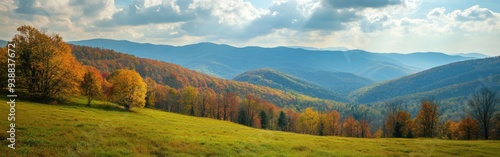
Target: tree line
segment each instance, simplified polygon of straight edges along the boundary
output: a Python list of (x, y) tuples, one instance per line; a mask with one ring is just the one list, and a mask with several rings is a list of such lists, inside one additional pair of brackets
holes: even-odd
[(253, 127), (266, 129), (287, 131), (313, 135), (358, 137), (362, 138), (381, 137), (392, 137), (407, 138), (424, 137), (428, 138), (443, 137), (450, 139), (500, 139), (500, 115), (497, 111), (497, 107), (500, 101), (495, 91), (487, 88), (483, 88), (472, 94), (467, 103), (470, 110), (464, 118), (458, 122), (450, 121), (440, 122), (439, 108), (439, 102), (431, 99), (420, 101), (420, 111), (412, 118), (409, 112), (404, 110), (402, 101), (393, 101), (385, 104), (388, 109), (383, 126), (371, 129), (372, 119), (364, 113), (342, 115), (338, 110), (330, 110), (326, 112), (320, 112), (311, 107), (301, 110), (291, 108), (283, 109), (261, 97), (250, 94), (241, 97), (238, 93), (218, 90), (218, 92), (211, 88), (201, 88), (188, 85), (170, 87), (165, 83), (159, 83), (149, 76), (144, 78), (134, 69), (119, 69), (109, 73), (100, 71), (92, 66), (85, 66), (76, 60), (69, 45), (64, 42), (60, 36), (56, 34), (50, 35), (31, 26), (22, 26), (17, 29), (20, 33), (14, 36), (11, 42), (16, 44), (16, 73), (18, 80), (18, 92), (24, 93), (30, 100), (55, 103), (67, 100), (72, 97), (82, 95), (87, 98), (87, 105), (91, 105), (94, 98), (116, 103), (128, 110), (134, 107), (147, 107), (194, 116), (205, 117), (233, 122)]

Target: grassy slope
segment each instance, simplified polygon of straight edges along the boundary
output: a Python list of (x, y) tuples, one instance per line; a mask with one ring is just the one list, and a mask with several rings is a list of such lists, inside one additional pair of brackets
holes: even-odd
[[(329, 156), (333, 155), (344, 156), (378, 156), (407, 155), (460, 156), (469, 156), (474, 155), (499, 156), (500, 141), (453, 141), (430, 139), (365, 139), (338, 137), (322, 137), (256, 129), (247, 127), (232, 123), (205, 118), (192, 117), (149, 109), (133, 109), (133, 112), (127, 112), (115, 106), (106, 106), (102, 101), (92, 107), (83, 107), (84, 99), (75, 99), (75, 102), (64, 105), (53, 105), (25, 102), (18, 102), (16, 109), (17, 143), (15, 152), (7, 147), (6, 132), (8, 125), (7, 119), (8, 105), (0, 105), (0, 115), (5, 115), (0, 120), (1, 157), (6, 154), (10, 156), (16, 155), (23, 156), (160, 156), (168, 155), (179, 156), (189, 155), (196, 156), (239, 156)], [(0, 101), (6, 101), (3, 97)]]

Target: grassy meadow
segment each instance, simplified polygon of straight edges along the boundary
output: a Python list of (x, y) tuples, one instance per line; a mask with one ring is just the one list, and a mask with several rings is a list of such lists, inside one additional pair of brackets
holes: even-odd
[[(5, 104), (0, 106), (0, 115), (4, 115), (0, 120), (0, 137), (1, 141), (0, 156), (500, 156), (500, 141), (456, 141), (433, 139), (370, 139), (339, 137), (322, 137), (275, 131), (260, 130), (233, 123), (205, 118), (193, 117), (150, 109), (133, 108), (131, 113), (113, 104), (98, 101), (94, 101), (91, 107), (85, 107), (85, 98), (75, 98), (69, 103), (61, 105), (54, 105), (26, 102), (17, 102), (16, 109), (16, 150), (8, 149), (7, 132), (9, 123), (7, 119), (9, 107)], [(2, 98), (1, 101), (7, 102), (7, 98)]]

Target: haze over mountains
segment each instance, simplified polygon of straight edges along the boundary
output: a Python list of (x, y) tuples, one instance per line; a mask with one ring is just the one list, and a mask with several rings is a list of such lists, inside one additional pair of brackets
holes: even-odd
[[(149, 58), (174, 63), (190, 69), (231, 80), (239, 81), (304, 94), (309, 96), (346, 102), (369, 103), (379, 102), (395, 98), (403, 98), (416, 99), (433, 96), (439, 99), (444, 99), (467, 96), (479, 86), (485, 86), (500, 89), (500, 67), (498, 57), (476, 60), (472, 59), (486, 56), (479, 53), (452, 55), (434, 52), (420, 52), (408, 54), (388, 53), (373, 53), (360, 50), (334, 51), (281, 47), (272, 48), (252, 47), (237, 48), (232, 46), (209, 43), (201, 43), (183, 46), (155, 45), (105, 39), (94, 39), (81, 41), (69, 42), (74, 44), (111, 49), (140, 57)], [(2, 39), (0, 44), (7, 44)]]
[[(308, 50), (300, 48), (277, 47), (275, 48), (247, 47), (239, 48), (226, 45), (222, 45), (210, 43), (201, 43), (183, 46), (156, 45), (150, 44), (143, 44), (126, 41), (111, 40), (107, 39), (93, 39), (88, 40), (69, 42), (74, 44), (111, 49), (140, 57), (150, 58), (173, 63), (208, 74), (228, 79), (232, 79), (238, 75), (248, 71), (264, 68), (268, 68), (292, 75), (304, 80), (337, 92), (345, 94), (350, 92), (358, 88), (365, 86), (377, 81), (384, 81), (397, 78), (418, 72), (433, 67), (453, 62), (471, 59), (474, 57), (453, 56), (441, 53), (429, 52), (424, 52), (408, 54), (386, 53), (373, 53), (360, 50), (335, 51), (319, 50)], [(337, 88), (346, 82), (337, 82), (333, 80), (356, 80), (353, 87)]]

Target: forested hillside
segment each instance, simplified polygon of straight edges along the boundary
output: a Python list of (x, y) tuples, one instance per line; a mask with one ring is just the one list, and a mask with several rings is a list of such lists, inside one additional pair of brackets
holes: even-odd
[(500, 90), (500, 57), (490, 57), (492, 58), (478, 59), (458, 62), (434, 68), (398, 79), (372, 85), (358, 90), (353, 93), (352, 96), (357, 102), (364, 103), (370, 103), (382, 101), (398, 97), (406, 100), (421, 99), (427, 97), (434, 97), (437, 99), (446, 99), (454, 97), (467, 97), (479, 88), (486, 87)]
[(324, 99), (339, 100), (346, 101), (339, 94), (331, 90), (328, 90), (319, 86), (300, 79), (294, 76), (293, 76), (271, 69), (264, 68), (266, 69), (259, 69), (246, 72), (235, 77), (233, 80), (237, 81), (246, 82), (257, 85), (267, 86), (273, 88), (285, 91), (291, 91), (307, 95)]
[(172, 88), (179, 89), (189, 86), (204, 89), (212, 89), (217, 93), (236, 93), (240, 97), (244, 97), (251, 94), (266, 100), (280, 107), (302, 110), (308, 107), (313, 107), (319, 110), (324, 110), (335, 109), (344, 110), (347, 105), (329, 100), (324, 100), (296, 93), (286, 92), (268, 87), (253, 85), (252, 84), (217, 78), (212, 76), (184, 68), (178, 65), (150, 59), (138, 58), (134, 56), (120, 53), (111, 50), (99, 48), (94, 48), (85, 46), (71, 45), (73, 54), (80, 61), (85, 65), (89, 65), (95, 67), (103, 72), (109, 73), (117, 69), (125, 68), (128, 69), (134, 69), (144, 78), (149, 77), (156, 81), (157, 83), (167, 85)]
[[(329, 72), (343, 72), (352, 74), (379, 81), (393, 79), (427, 69), (430, 66), (436, 66), (456, 61), (468, 59), (468, 57), (452, 56), (440, 53), (396, 54), (373, 53), (360, 50), (337, 51), (315, 50), (308, 50), (300, 48), (277, 47), (273, 48), (253, 47), (244, 47), (240, 48), (221, 44), (203, 43), (181, 46), (144, 44), (127, 41), (123, 41), (106, 39), (92, 39), (90, 40), (76, 41), (71, 43), (79, 45), (107, 48), (145, 58), (152, 58), (177, 64), (187, 68), (227, 79), (231, 79), (238, 75), (247, 71), (263, 68), (271, 68), (300, 78), (310, 82), (314, 82), (308, 77), (308, 72), (322, 71)], [(318, 85), (325, 86), (328, 84), (338, 84), (343, 82), (336, 82), (333, 78), (331, 82)], [(334, 77), (342, 77), (346, 76), (345, 79), (350, 79), (350, 75), (338, 75)], [(322, 83), (320, 80), (314, 83)], [(401, 61), (397, 59), (406, 59)]]

